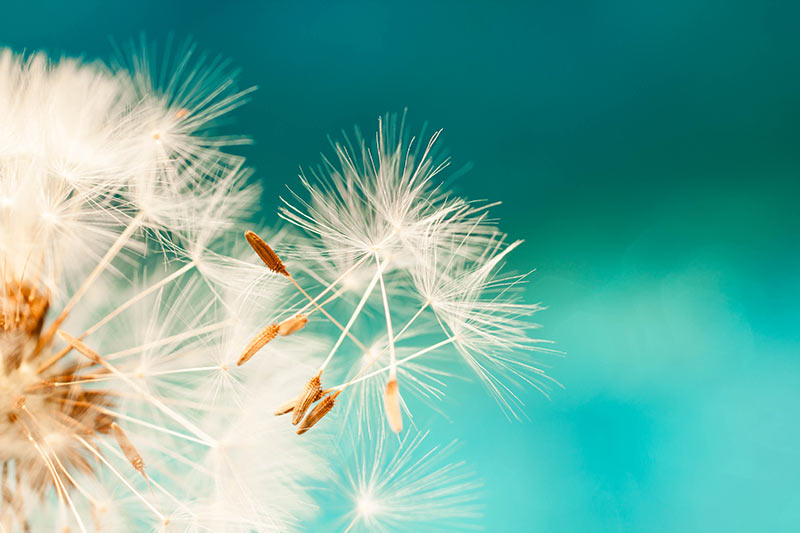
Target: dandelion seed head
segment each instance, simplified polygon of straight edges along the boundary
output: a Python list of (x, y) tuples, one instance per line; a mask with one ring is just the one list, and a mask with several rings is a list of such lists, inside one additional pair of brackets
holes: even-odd
[[(225, 60), (199, 53), (191, 43), (157, 54), (145, 43), (128, 46), (113, 64), (0, 51), (0, 462), (4, 505), (0, 510), (1, 530), (283, 531), (296, 529), (317, 510), (308, 487), (333, 476), (328, 453), (319, 451), (343, 420), (356, 416), (360, 448), (353, 472), (341, 485), (351, 529), (380, 530), (458, 527), (475, 519), (474, 483), (459, 463), (438, 464), (447, 449), (421, 450), (422, 437), (402, 422), (413, 418), (405, 394), (421, 397), (439, 409), (452, 360), (462, 359), (507, 406), (516, 407), (514, 382), (538, 385), (544, 371), (521, 354), (537, 349), (527, 317), (539, 308), (518, 302), (514, 293), (522, 278), (497, 273), (513, 248), (488, 216), (488, 204), (468, 202), (444, 190), (441, 181), (450, 161), (438, 151), (439, 132), (412, 138), (404, 127), (405, 116), (381, 118), (374, 140), (361, 135), (333, 144), (334, 156), (301, 177), (308, 197), (286, 205), (281, 215), (301, 230), (247, 231), (244, 244), (236, 224), (252, 210), (258, 195), (245, 162), (227, 149), (248, 140), (219, 133), (219, 118), (244, 103), (250, 91), (236, 88), (236, 73)], [(386, 440), (386, 422), (400, 437)]]
[[(253, 326), (253, 312), (243, 304), (251, 296), (279, 295), (284, 288), (266, 282), (253, 266), (229, 254), (230, 231), (254, 199), (243, 160), (223, 150), (244, 140), (213, 133), (218, 117), (242, 104), (248, 91), (238, 91), (228, 62), (196, 54), (191, 44), (158, 61), (142, 47), (120, 53), (128, 58), (111, 66), (68, 59), (54, 61), (41, 54), (24, 56), (0, 50), (0, 457), (4, 505), (0, 511), (2, 531), (178, 530), (285, 531), (315, 509), (301, 482), (324, 471), (323, 461), (262, 412), (263, 405), (287, 394), (289, 380), (298, 379), (311, 363), (296, 365), (309, 355), (296, 339), (302, 319), (285, 327), (284, 358), (256, 363), (241, 373), (231, 370), (230, 358)], [(281, 366), (285, 376), (274, 379), (272, 372)], [(281, 494), (266, 501), (259, 494)], [(252, 457), (264, 458), (254, 467)], [(304, 340), (313, 347), (313, 334)]]

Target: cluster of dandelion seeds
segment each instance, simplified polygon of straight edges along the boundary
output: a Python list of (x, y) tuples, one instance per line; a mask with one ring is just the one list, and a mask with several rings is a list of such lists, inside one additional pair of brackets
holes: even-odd
[[(359, 411), (361, 422), (368, 422), (372, 412), (381, 410), (391, 431), (399, 434), (411, 413), (403, 399), (401, 387), (446, 404), (436, 366), (425, 365), (423, 357), (444, 353), (456, 355), (471, 368), (510, 414), (517, 415), (522, 406), (513, 385), (524, 382), (546, 392), (551, 381), (531, 358), (531, 351), (542, 351), (541, 340), (529, 335), (534, 325), (526, 319), (540, 308), (519, 301), (519, 285), (525, 277), (500, 273), (504, 258), (521, 243), (508, 241), (488, 216), (490, 204), (472, 203), (443, 191), (438, 176), (449, 164), (436, 154), (438, 132), (422, 143), (404, 132), (405, 115), (382, 117), (374, 142), (364, 139), (357, 130), (355, 142), (334, 143), (335, 161), (326, 158), (322, 167), (301, 178), (311, 199), (297, 195), (282, 208), (282, 216), (305, 232), (305, 238), (288, 251), (294, 276), (272, 247), (250, 231), (246, 238), (270, 271), (287, 278), (308, 301), (281, 322), (270, 323), (253, 340), (240, 359), (241, 364), (278, 335), (288, 335), (305, 326), (311, 314), (320, 313), (336, 326), (339, 336), (323, 361), (298, 393), (276, 411), (275, 415), (289, 414), (302, 435), (329, 413), (344, 392), (356, 387), (349, 411)], [(322, 381), (330, 374), (343, 380), (337, 384)], [(314, 297), (306, 287), (319, 287)], [(370, 335), (361, 339), (357, 329)]]
[(298, 531), (316, 512), (314, 488), (328, 481), (350, 504), (337, 527), (346, 530), (448, 530), (472, 524), (477, 517), (476, 483), (462, 463), (452, 463), (413, 423), (409, 397), (419, 397), (437, 410), (448, 411), (446, 382), (464, 369), (477, 376), (510, 415), (521, 413), (520, 384), (546, 391), (551, 382), (532, 356), (543, 349), (528, 318), (540, 308), (519, 300), (523, 276), (503, 274), (503, 262), (519, 242), (509, 242), (488, 214), (491, 204), (469, 202), (444, 191), (441, 178), (450, 163), (437, 152), (437, 133), (422, 141), (407, 135), (404, 115), (382, 117), (374, 141), (360, 136), (333, 145), (335, 155), (300, 180), (307, 190), (287, 201), (280, 214), (290, 224), (278, 231), (240, 231), (258, 195), (244, 160), (227, 149), (247, 139), (217, 135), (218, 118), (245, 102), (250, 90), (236, 90), (234, 73), (225, 61), (203, 56), (190, 43), (153, 61), (152, 47), (132, 47), (112, 65), (0, 51), (0, 526), (0, 531)]

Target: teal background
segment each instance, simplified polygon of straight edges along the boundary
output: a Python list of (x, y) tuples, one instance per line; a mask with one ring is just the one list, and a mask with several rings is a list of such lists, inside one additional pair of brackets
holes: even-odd
[(455, 384), (448, 394), (465, 406), (448, 421), (436, 417), (432, 440), (462, 439), (460, 452), (485, 482), (485, 529), (491, 531), (795, 531), (800, 530), (800, 339), (799, 156), (800, 75), (797, 2), (494, 2), (147, 2), (5, 3), (0, 21), (0, 45), (109, 58), (109, 36), (121, 42), (143, 31), (154, 38), (194, 36), (201, 49), (226, 56), (243, 69), (242, 84), (260, 86), (251, 103), (236, 112), (236, 130), (251, 134), (257, 144), (245, 151), (266, 185), (263, 220), (272, 224), (277, 193), (296, 181), (297, 166), (315, 164), (328, 136), (358, 123), (369, 132), (379, 114), (408, 107), (411, 122), (445, 128), (443, 140), (457, 163), (473, 165), (454, 187), (469, 197), (503, 200), (495, 212), (511, 235), (527, 242), (510, 262), (518, 271), (536, 267), (528, 297), (550, 307), (539, 315), (542, 336), (556, 341), (566, 358), (549, 358), (553, 375), (567, 387), (549, 399), (527, 393), (529, 422), (509, 423), (477, 386)]

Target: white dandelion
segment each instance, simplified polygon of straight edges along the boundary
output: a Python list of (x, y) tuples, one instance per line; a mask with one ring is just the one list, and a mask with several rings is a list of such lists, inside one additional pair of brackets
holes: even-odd
[[(462, 374), (453, 363), (464, 362), (510, 412), (521, 411), (518, 386), (531, 385), (545, 391), (548, 379), (532, 355), (542, 349), (528, 318), (540, 308), (518, 300), (522, 276), (501, 274), (504, 259), (520, 243), (509, 243), (487, 214), (491, 204), (469, 202), (446, 191), (440, 181), (449, 161), (437, 154), (438, 131), (425, 143), (405, 136), (404, 117), (383, 118), (373, 145), (359, 135), (334, 146), (336, 158), (302, 180), (311, 198), (283, 208), (282, 216), (304, 231), (238, 232), (257, 195), (244, 160), (225, 149), (248, 140), (216, 133), (220, 118), (243, 103), (251, 89), (238, 90), (228, 62), (198, 54), (190, 44), (154, 62), (150, 46), (132, 47), (113, 65), (0, 52), (0, 531), (283, 531), (300, 529), (317, 510), (310, 488), (334, 477), (335, 424), (315, 430), (311, 438), (297, 439), (325, 419), (340, 417), (341, 427), (352, 426), (355, 472), (342, 486), (350, 501), (344, 530), (447, 529), (470, 526), (476, 518), (475, 483), (460, 464), (440, 464), (449, 448), (421, 451), (423, 436), (408, 428), (413, 416), (405, 395), (420, 396), (436, 410), (447, 411), (447, 381)], [(383, 422), (394, 432), (406, 435), (390, 442), (383, 433)], [(347, 418), (334, 407), (345, 398)]]
[[(301, 362), (311, 353), (285, 342), (286, 358), (269, 358), (240, 371), (234, 357), (253, 329), (243, 298), (280, 292), (256, 281), (264, 272), (215, 248), (255, 194), (246, 184), (249, 173), (241, 159), (224, 153), (223, 148), (240, 140), (210, 135), (217, 118), (242, 103), (247, 91), (237, 91), (226, 63), (193, 59), (191, 48), (156, 66), (142, 55), (134, 55), (130, 69), (68, 59), (53, 62), (40, 53), (27, 57), (0, 51), (0, 451), (1, 478), (0, 531), (103, 531), (142, 530), (285, 531), (315, 510), (302, 483), (324, 470), (323, 462), (262, 411), (265, 403), (275, 403), (288, 392), (284, 380), (297, 381), (313, 364)], [(251, 271), (254, 284), (248, 288), (223, 281), (240, 272)], [(172, 72), (161, 79), (152, 73)]]

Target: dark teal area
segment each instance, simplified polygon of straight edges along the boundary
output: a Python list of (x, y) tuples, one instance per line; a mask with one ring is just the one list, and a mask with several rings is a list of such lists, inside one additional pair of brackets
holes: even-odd
[(566, 386), (550, 399), (526, 393), (529, 421), (510, 424), (477, 386), (455, 383), (448, 393), (464, 405), (448, 422), (438, 417), (432, 439), (462, 438), (461, 454), (485, 481), (485, 528), (490, 531), (797, 531), (800, 527), (800, 218), (797, 205), (800, 194), (800, 4), (789, 2), (367, 2), (188, 2), (5, 4), (0, 22), (0, 45), (106, 58), (111, 54), (108, 37), (122, 42), (144, 30), (152, 38), (194, 36), (202, 49), (229, 57), (243, 69), (242, 84), (260, 86), (251, 103), (236, 112), (237, 130), (251, 135), (257, 144), (245, 150), (265, 185), (263, 221), (273, 223), (277, 195), (296, 182), (297, 166), (315, 164), (328, 136), (358, 123), (369, 132), (379, 114), (408, 107), (410, 122), (444, 128), (443, 142), (458, 165), (473, 165), (454, 187), (469, 197), (504, 201), (495, 211), (512, 237), (527, 240), (510, 261), (517, 270), (535, 269), (528, 296), (550, 307), (539, 315), (542, 337), (555, 340), (566, 358), (549, 357), (553, 375)]

